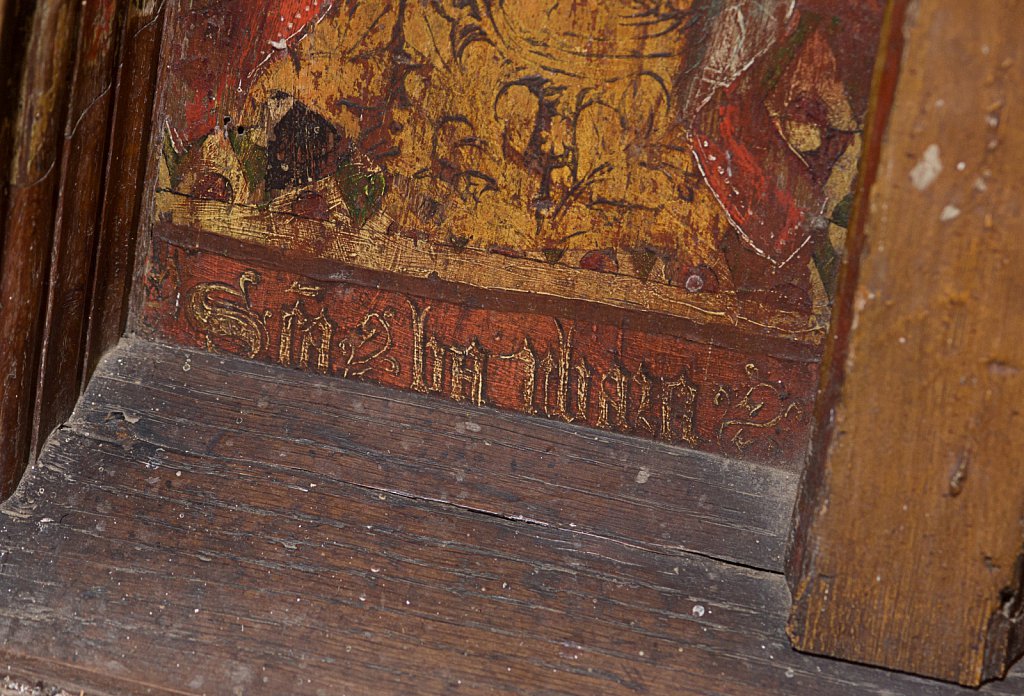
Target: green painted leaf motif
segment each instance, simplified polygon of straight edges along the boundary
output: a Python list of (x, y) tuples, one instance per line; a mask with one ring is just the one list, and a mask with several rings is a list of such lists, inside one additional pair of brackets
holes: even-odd
[(178, 153), (174, 147), (169, 132), (165, 132), (162, 147), (162, 152), (168, 171), (170, 180), (171, 188), (174, 189), (180, 184), (182, 174), (180, 170), (181, 161), (183, 157), (183, 153)]
[(376, 168), (364, 167), (350, 160), (339, 165), (337, 177), (344, 202), (347, 208), (354, 228), (359, 229), (371, 218), (380, 211), (386, 191), (386, 182), (383, 172)]
[(831, 215), (831, 222), (843, 228), (848, 228), (853, 205), (854, 193), (850, 191), (834, 208)]
[(240, 128), (227, 130), (229, 141), (242, 169), (243, 174), (252, 191), (263, 191), (268, 164), (266, 148), (257, 144), (254, 138), (250, 136), (248, 131), (244, 131)]

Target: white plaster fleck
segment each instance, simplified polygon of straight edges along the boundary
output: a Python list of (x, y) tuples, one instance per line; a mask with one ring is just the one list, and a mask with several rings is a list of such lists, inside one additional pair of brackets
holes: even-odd
[(943, 168), (940, 157), (940, 149), (938, 145), (933, 143), (926, 148), (921, 159), (917, 163), (910, 172), (910, 177), (913, 184), (916, 189), (922, 191), (928, 188), (936, 179), (941, 172)]
[(943, 208), (940, 214), (940, 221), (945, 222), (953, 220), (960, 216), (961, 210), (957, 207), (951, 204), (949, 204)]
[(706, 611), (704, 606), (699, 604), (695, 604), (692, 609), (692, 615), (699, 618), (704, 616)]
[(636, 483), (643, 484), (649, 480), (651, 471), (645, 467), (641, 467), (638, 471), (635, 478)]

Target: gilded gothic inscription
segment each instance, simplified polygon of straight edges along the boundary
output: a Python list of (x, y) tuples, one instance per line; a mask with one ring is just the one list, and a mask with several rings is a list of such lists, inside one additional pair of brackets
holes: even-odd
[[(280, 273), (261, 272), (212, 256), (195, 257), (171, 251), (164, 265), (174, 265), (175, 272), (155, 275), (150, 286), (147, 316), (156, 317), (180, 293), (185, 299), (178, 322), (151, 322), (162, 334), (212, 351), (244, 356), (321, 374), (364, 379), (479, 406), (489, 406), (736, 455), (765, 456), (780, 442), (805, 431), (805, 405), (788, 395), (811, 380), (814, 367), (789, 368), (768, 357), (757, 358), (713, 350), (673, 338), (630, 333), (625, 330), (534, 315), (501, 316), (489, 311), (487, 321), (473, 321), (472, 310), (423, 298), (340, 285), (316, 284)], [(183, 290), (166, 286), (178, 278)]]

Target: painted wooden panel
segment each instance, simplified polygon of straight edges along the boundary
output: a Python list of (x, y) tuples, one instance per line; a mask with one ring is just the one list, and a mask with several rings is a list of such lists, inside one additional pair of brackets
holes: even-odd
[[(691, 365), (691, 384), (711, 396), (719, 382), (740, 397), (746, 387), (769, 383), (795, 397), (787, 419), (805, 411), (829, 310), (860, 149), (882, 3), (829, 0), (662, 0), (361, 2), (324, 0), (193, 3), (173, 17), (163, 82), (167, 97), (155, 214), (161, 228), (194, 231), (205, 249), (224, 246), (217, 238), (268, 251), (251, 270), (259, 274), (276, 252), (293, 260), (291, 282), (307, 283), (313, 266), (385, 290), (395, 277), (456, 284), (463, 291), (451, 304), (473, 307), (444, 345), (463, 351), (471, 340), (491, 340), (486, 350), (511, 354), (533, 344), (538, 362), (558, 329), (566, 341), (581, 304), (607, 309), (592, 325), (620, 328), (596, 334), (587, 367), (607, 376), (616, 362), (627, 382), (646, 372), (669, 384), (693, 355), (730, 365), (721, 378)], [(185, 324), (151, 296), (143, 323), (159, 334), (203, 345), (205, 329)], [(188, 282), (238, 284), (242, 269), (200, 258), (186, 260)], [(687, 442), (716, 451), (761, 435), (717, 433), (708, 419)], [(492, 388), (490, 404), (546, 413), (540, 401), (515, 401), (509, 389)], [(623, 312), (664, 317), (664, 325), (625, 336), (621, 327), (656, 320), (624, 320)], [(525, 311), (508, 313), (488, 305), (495, 292), (523, 299)], [(662, 426), (631, 411), (628, 431), (658, 437)], [(596, 391), (577, 419), (607, 426)], [(787, 425), (758, 451), (763, 455), (789, 440)], [(162, 277), (166, 252), (156, 250), (150, 277)], [(278, 309), (284, 290), (259, 288)], [(161, 297), (194, 289), (171, 284), (156, 291)], [(405, 374), (397, 386), (418, 388)], [(538, 310), (530, 297), (552, 300)], [(375, 380), (396, 382), (378, 369)]]
[(632, 328), (629, 323), (571, 319), (523, 311), (474, 308), (463, 302), (316, 278), (280, 268), (269, 268), (160, 240), (155, 245), (147, 284), (146, 323), (158, 327), (149, 336), (325, 374), (363, 379), (482, 406), (495, 407), (644, 436), (744, 458), (778, 461), (806, 446), (810, 404), (801, 396), (813, 390), (818, 364), (803, 357), (778, 358)]

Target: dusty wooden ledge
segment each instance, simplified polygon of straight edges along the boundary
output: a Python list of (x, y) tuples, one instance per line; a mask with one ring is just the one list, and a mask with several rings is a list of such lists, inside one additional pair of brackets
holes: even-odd
[[(0, 517), (0, 663), (12, 674), (89, 693), (530, 694), (960, 694), (966, 689), (792, 652), (783, 630), (789, 605), (785, 581), (772, 567), (792, 500), (791, 473), (739, 465), (646, 442), (451, 404), (357, 383), (328, 380), (217, 356), (129, 340), (106, 358), (70, 423), (56, 433)], [(982, 689), (982, 694), (1024, 693), (1024, 672)]]
[(141, 342), (126, 344), (97, 376), (71, 427), (96, 439), (132, 438), (206, 457), (275, 458), (275, 462), (360, 486), (446, 503), (475, 511), (612, 538), (660, 552), (687, 551), (757, 568), (780, 571), (797, 477), (796, 471), (738, 462), (628, 436), (546, 420), (463, 406), (441, 399), (261, 365), (249, 361)]

